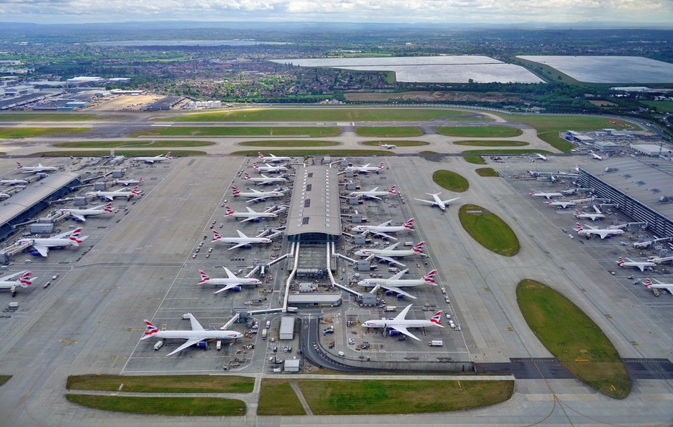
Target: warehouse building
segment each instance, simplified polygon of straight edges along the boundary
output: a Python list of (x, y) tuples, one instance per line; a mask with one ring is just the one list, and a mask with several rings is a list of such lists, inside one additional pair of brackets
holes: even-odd
[(594, 143), (594, 147), (597, 151), (610, 154), (618, 152), (620, 148), (620, 145), (610, 141), (599, 140)]
[(282, 317), (280, 329), (279, 334), (279, 340), (292, 340), (294, 337), (294, 328), (295, 318), (292, 316), (286, 316)]
[(186, 98), (179, 96), (168, 96), (160, 100), (159, 100), (152, 104), (141, 108), (142, 110), (149, 111), (171, 110), (173, 108), (178, 104)]
[(342, 301), (341, 292), (335, 293), (312, 293), (290, 294), (288, 300), (288, 304), (297, 307), (335, 307), (341, 305)]
[(673, 151), (671, 148), (656, 144), (630, 144), (630, 148), (637, 152), (637, 153), (653, 157), (661, 157), (670, 159), (673, 158)]

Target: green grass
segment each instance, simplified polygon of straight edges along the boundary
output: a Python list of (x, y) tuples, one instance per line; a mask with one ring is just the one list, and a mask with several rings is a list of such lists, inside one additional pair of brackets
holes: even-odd
[(472, 155), (480, 156), (483, 155), (520, 155), (536, 153), (547, 154), (554, 154), (546, 150), (536, 149), (489, 149), (485, 150), (469, 150), (463, 151), (463, 154), (467, 156)]
[(501, 126), (466, 126), (464, 127), (436, 127), (436, 131), (441, 134), (446, 136), (461, 137), (514, 137), (522, 135), (523, 131), (517, 128)]
[(215, 145), (215, 142), (205, 141), (168, 140), (160, 141), (139, 141), (136, 140), (132, 141), (84, 141), (66, 142), (53, 144), (54, 147), (73, 148), (108, 148), (127, 147), (129, 146), (136, 147), (165, 148), (176, 147), (186, 147), (209, 146)]
[(424, 141), (404, 140), (395, 140), (389, 141), (383, 140), (381, 141), (367, 141), (362, 143), (363, 145), (372, 146), (378, 146), (379, 142), (383, 144), (387, 144), (394, 145), (401, 147), (406, 146), (418, 146), (429, 145), (429, 143)]
[(253, 392), (254, 378), (237, 376), (183, 375), (149, 376), (128, 376), (106, 375), (97, 376), (87, 375), (68, 376), (66, 390), (75, 390), (118, 391), (119, 387), (123, 384), (122, 392), (166, 393), (249, 393)]
[(12, 378), (12, 375), (0, 375), (0, 386), (4, 384)]
[(468, 213), (468, 211), (481, 211), (486, 210), (479, 206), (470, 204), (466, 204), (461, 207), (459, 211), (459, 217), (461, 224), (470, 236), (483, 246), (488, 249), (498, 254), (510, 257), (516, 255), (519, 251), (520, 247), (518, 239), (516, 235), (509, 225), (493, 213)]
[(641, 101), (642, 103), (647, 105), (651, 107), (656, 107), (659, 112), (666, 112), (673, 113), (673, 101)]
[(454, 172), (446, 170), (436, 170), (433, 175), (433, 181), (442, 187), (453, 192), (465, 192), (469, 187), (469, 183), (467, 179), (460, 175)]
[(69, 134), (93, 131), (91, 128), (32, 128), (24, 127), (20, 128), (16, 127), (17, 128), (0, 128), (0, 138), (25, 138), (45, 136), (50, 135)]
[(475, 146), (497, 147), (502, 146), (525, 146), (530, 144), (522, 141), (500, 140), (464, 140), (462, 141), (456, 141), (452, 143), (456, 145)]
[(260, 141), (249, 141), (243, 142), (237, 145), (246, 146), (269, 147), (306, 147), (329, 146), (335, 146), (340, 144), (338, 142), (330, 141), (304, 140), (262, 140)]
[[(31, 156), (39, 157), (44, 156), (67, 157), (65, 156), (84, 157), (110, 156), (110, 151), (102, 151), (66, 150), (62, 151), (49, 151), (34, 153)], [(144, 156), (155, 156), (161, 154), (166, 154), (167, 150), (115, 150), (115, 155), (121, 155), (129, 157)], [(180, 156), (191, 156), (206, 155), (207, 153), (203, 151), (191, 150), (170, 150), (173, 157)]]
[(6, 113), (0, 113), (0, 121), (32, 121), (55, 122), (83, 121), (100, 120), (110, 120), (110, 118), (101, 118), (93, 114), (79, 114), (73, 113), (69, 114), (59, 113)]
[(468, 156), (463, 156), (463, 159), (469, 163), (480, 165), (484, 165), (488, 164), (479, 156), (475, 155), (466, 155)]
[(279, 380), (263, 379), (261, 385), (259, 402), (257, 410), (257, 415), (279, 415), (283, 416), (296, 415), (307, 415), (296, 394), (289, 384), (287, 380)]
[[(320, 156), (329, 155), (338, 157), (343, 156), (376, 156), (395, 155), (395, 153), (391, 151), (369, 150), (359, 150), (355, 149), (349, 150), (320, 150), (318, 149), (314, 150), (300, 149), (298, 150), (274, 150), (272, 154), (279, 156), (305, 156), (303, 155)], [(252, 150), (245, 151), (237, 151), (230, 154), (232, 155), (253, 156), (257, 156), (258, 151)]]
[(499, 177), (498, 173), (492, 168), (488, 167), (486, 168), (479, 168), (474, 171), (480, 176), (485, 177)]
[(131, 133), (129, 137), (148, 136), (162, 136), (173, 135), (196, 136), (296, 136), (307, 135), (311, 137), (330, 137), (337, 136), (341, 133), (337, 127), (161, 127)]
[(231, 399), (210, 398), (198, 397), (194, 398), (148, 397), (101, 396), (66, 394), (67, 401), (91, 408), (109, 411), (142, 414), (184, 416), (244, 416), (247, 410), (243, 401)]
[(422, 136), (423, 134), (422, 130), (416, 127), (408, 126), (401, 126), (397, 127), (393, 126), (388, 126), (386, 127), (361, 127), (356, 130), (356, 132), (359, 136), (368, 137), (413, 137)]
[(612, 398), (621, 399), (627, 397), (631, 389), (631, 381), (616, 349), (594, 321), (573, 303), (557, 291), (536, 281), (527, 279), (520, 282), (516, 290), (518, 305), (529, 327), (540, 341), (559, 361), (564, 366), (579, 379), (598, 391)]

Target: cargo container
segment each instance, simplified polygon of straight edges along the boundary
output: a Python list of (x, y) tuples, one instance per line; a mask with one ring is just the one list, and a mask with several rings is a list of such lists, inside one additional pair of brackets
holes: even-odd
[(441, 340), (432, 340), (429, 342), (429, 346), (434, 347), (442, 347), (443, 345), (443, 341)]

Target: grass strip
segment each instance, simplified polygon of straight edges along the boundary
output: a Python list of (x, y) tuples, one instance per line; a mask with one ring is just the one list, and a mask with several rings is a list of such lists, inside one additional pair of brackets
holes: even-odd
[[(316, 155), (325, 156), (323, 155), (342, 156), (378, 156), (395, 155), (396, 153), (390, 151), (370, 150), (359, 150), (355, 149), (349, 150), (321, 150), (317, 149), (313, 150), (308, 149), (299, 149), (297, 150), (274, 150), (273, 154), (279, 156), (293, 156)], [(245, 151), (237, 151), (230, 154), (232, 155), (253, 156), (257, 156), (258, 151), (252, 150)]]
[(499, 177), (498, 173), (492, 168), (488, 167), (486, 168), (479, 168), (474, 171), (480, 176), (485, 177)]
[(0, 128), (0, 138), (26, 138), (52, 135), (80, 133), (92, 131), (92, 128), (50, 128), (16, 127), (10, 128)]
[(529, 327), (547, 350), (557, 358), (559, 362), (579, 379), (598, 391), (612, 398), (621, 399), (627, 397), (631, 389), (631, 381), (618, 352), (596, 323), (571, 301), (555, 290), (534, 280), (526, 279), (518, 284), (516, 291), (518, 305)]
[(378, 146), (380, 142), (382, 144), (386, 144), (395, 145), (400, 147), (407, 146), (420, 146), (429, 145), (430, 143), (424, 141), (406, 140), (394, 140), (390, 141), (383, 140), (379, 141), (366, 141), (361, 144), (371, 146)]
[(469, 155), (467, 156), (463, 156), (464, 160), (470, 163), (479, 165), (483, 165), (488, 164), (479, 156), (473, 155)]
[(522, 141), (500, 140), (464, 140), (462, 141), (457, 141), (453, 142), (454, 145), (475, 146), (497, 147), (504, 146), (525, 146), (530, 144)]
[(109, 148), (126, 147), (130, 146), (135, 147), (165, 148), (176, 147), (187, 147), (208, 146), (215, 145), (215, 142), (205, 141), (191, 141), (175, 140), (153, 141), (143, 141), (133, 140), (131, 141), (82, 141), (66, 142), (53, 144), (54, 147), (73, 148)]
[(269, 147), (309, 147), (328, 146), (332, 146), (339, 145), (339, 142), (329, 141), (305, 140), (262, 140), (260, 141), (249, 141), (243, 142), (237, 145), (246, 146)]
[(91, 408), (109, 411), (142, 414), (184, 416), (244, 416), (247, 410), (243, 401), (232, 399), (208, 398), (201, 397), (191, 398), (156, 397), (135, 397), (101, 396), (66, 394), (67, 401)]
[(520, 155), (537, 153), (546, 154), (554, 154), (549, 151), (538, 149), (487, 149), (485, 150), (469, 150), (463, 151), (463, 155), (478, 155), (476, 156), (485, 155)]
[(462, 226), (469, 235), (480, 244), (486, 248), (498, 254), (510, 257), (516, 255), (520, 249), (520, 245), (516, 235), (509, 225), (493, 213), (475, 213), (485, 211), (485, 209), (479, 206), (470, 204), (466, 204), (461, 207), (459, 211), (459, 218)]
[[(62, 151), (50, 151), (34, 153), (31, 156), (39, 157), (43, 156), (64, 157), (68, 156), (79, 157), (89, 157), (110, 156), (110, 151), (103, 151), (65, 150)], [(129, 157), (140, 156), (155, 156), (161, 154), (166, 154), (167, 150), (115, 150), (115, 155), (121, 155)], [(206, 155), (207, 153), (203, 151), (191, 150), (171, 150), (172, 157)]]
[(454, 172), (446, 170), (436, 170), (433, 175), (433, 181), (442, 187), (453, 192), (465, 192), (469, 187), (469, 181), (462, 176)]
[(51, 122), (68, 122), (100, 120), (115, 120), (112, 118), (101, 118), (94, 114), (58, 113), (53, 114), (47, 113), (7, 113), (3, 112), (0, 116), (0, 121), (13, 121), (22, 122), (26, 121)]
[(66, 390), (120, 391), (120, 387), (123, 383), (121, 391), (128, 392), (163, 393), (249, 393), (253, 392), (254, 378), (235, 376), (190, 375), (138, 376), (98, 375), (78, 375), (68, 377), (66, 386)]
[(12, 375), (0, 375), (0, 386), (4, 384), (12, 378)]
[(130, 133), (129, 137), (148, 136), (162, 136), (171, 135), (194, 136), (294, 136), (307, 135), (311, 137), (331, 137), (340, 135), (340, 130), (336, 127), (160, 127)]
[(387, 126), (385, 127), (361, 127), (356, 130), (357, 135), (365, 137), (415, 137), (423, 135), (423, 131), (417, 127), (407, 126), (401, 126), (397, 127), (393, 126)]
[(263, 379), (260, 390), (260, 396), (257, 411), (257, 415), (306, 415), (302, 405), (293, 389), (292, 389), (287, 380), (279, 380)]
[(522, 135), (523, 131), (517, 128), (504, 126), (464, 126), (462, 127), (436, 127), (435, 130), (439, 133), (446, 136), (461, 137), (514, 137)]

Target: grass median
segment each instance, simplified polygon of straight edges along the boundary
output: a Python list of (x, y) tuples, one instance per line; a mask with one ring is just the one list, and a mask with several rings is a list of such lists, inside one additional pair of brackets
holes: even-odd
[(516, 128), (504, 126), (465, 126), (461, 127), (435, 127), (436, 131), (442, 135), (456, 137), (514, 137), (522, 135), (523, 131)]
[(12, 127), (10, 128), (0, 128), (0, 138), (26, 138), (66, 134), (74, 134), (92, 131), (92, 128), (66, 127), (43, 128), (35, 127)]
[(81, 121), (104, 120), (115, 120), (112, 118), (101, 118), (93, 114), (60, 113), (10, 113), (3, 112), (0, 116), (0, 121), (6, 121), (29, 122), (33, 121), (40, 122), (72, 122)]
[[(336, 156), (382, 156), (395, 155), (396, 153), (390, 151), (370, 150), (355, 150), (357, 149), (349, 150), (321, 150), (317, 149), (313, 150), (301, 149), (296, 150), (274, 150), (273, 154), (277, 156), (302, 156), (306, 155), (317, 156), (323, 156), (327, 155)], [(253, 156), (257, 156), (258, 151), (252, 150), (245, 151), (237, 151), (230, 154), (232, 155)]]
[(330, 141), (304, 140), (262, 140), (260, 141), (249, 141), (243, 142), (237, 145), (244, 146), (271, 147), (308, 147), (331, 146), (335, 146), (340, 144), (338, 142)]
[(237, 376), (185, 375), (147, 376), (88, 375), (80, 375), (78, 376), (68, 376), (66, 390), (72, 390), (118, 391), (129, 392), (160, 393), (249, 393), (253, 392), (254, 378)]
[(0, 386), (3, 385), (12, 378), (12, 375), (0, 375)]
[(361, 144), (371, 146), (378, 146), (380, 143), (386, 145), (386, 144), (400, 146), (398, 147), (411, 146), (420, 146), (429, 145), (429, 143), (424, 141), (406, 140), (392, 140), (390, 141), (383, 140), (379, 141), (366, 141)]
[[(44, 157), (48, 156), (53, 157), (93, 157), (110, 156), (110, 151), (78, 150), (64, 150), (60, 151), (49, 151), (34, 153), (30, 155), (34, 157)], [(115, 150), (115, 155), (131, 157), (144, 156), (155, 156), (161, 154), (166, 154), (168, 150)], [(203, 151), (191, 150), (170, 150), (173, 157), (184, 156), (195, 156), (206, 155), (207, 153)]]
[(454, 145), (473, 146), (497, 147), (506, 146), (525, 146), (530, 144), (522, 141), (500, 140), (464, 140), (462, 141), (457, 141), (453, 142)]
[(340, 130), (336, 127), (282, 127), (162, 127), (133, 132), (128, 136), (132, 137), (145, 136), (252, 136), (301, 136), (305, 135), (311, 137), (332, 137), (340, 135)]
[(520, 249), (520, 245), (517, 236), (507, 223), (494, 214), (477, 205), (467, 204), (461, 207), (459, 211), (459, 217), (461, 224), (467, 233), (480, 244), (486, 248), (500, 255), (511, 257), (517, 254)]
[(433, 177), (433, 181), (442, 187), (453, 192), (465, 192), (469, 187), (469, 181), (462, 176), (454, 172), (446, 170), (439, 170), (434, 172)]
[(529, 327), (547, 350), (557, 358), (559, 362), (579, 379), (598, 391), (612, 398), (621, 399), (627, 397), (631, 389), (631, 381), (618, 352), (596, 323), (571, 301), (554, 289), (533, 280), (525, 279), (518, 284), (516, 291), (518, 305)]
[(407, 126), (388, 126), (384, 127), (361, 127), (356, 130), (357, 135), (365, 137), (415, 137), (423, 135), (423, 131), (417, 127)]
[(474, 155), (467, 155), (463, 157), (466, 162), (479, 165), (486, 165), (487, 163), (480, 156)]
[(306, 413), (296, 394), (289, 384), (289, 380), (283, 380), (263, 379), (260, 390), (260, 396), (257, 411), (257, 415), (273, 415), (277, 416), (306, 415)]
[(463, 151), (463, 155), (474, 155), (478, 156), (485, 155), (524, 155), (536, 153), (545, 154), (554, 154), (546, 150), (536, 149), (487, 149), (485, 150), (469, 150)]
[(475, 169), (475, 171), (479, 176), (486, 177), (499, 177), (498, 173), (492, 168), (488, 167), (490, 168), (481, 168)]
[(154, 141), (142, 141), (134, 140), (132, 141), (82, 141), (66, 142), (53, 144), (54, 147), (71, 148), (107, 148), (130, 147), (170, 148), (173, 147), (189, 147), (208, 146), (215, 145), (215, 142), (205, 141), (188, 141), (176, 140)]
[(110, 411), (140, 414), (184, 416), (241, 416), (246, 414), (245, 402), (239, 400), (231, 399), (209, 398), (200, 397), (192, 398), (154, 397), (127, 397), (66, 394), (67, 401), (91, 408)]

